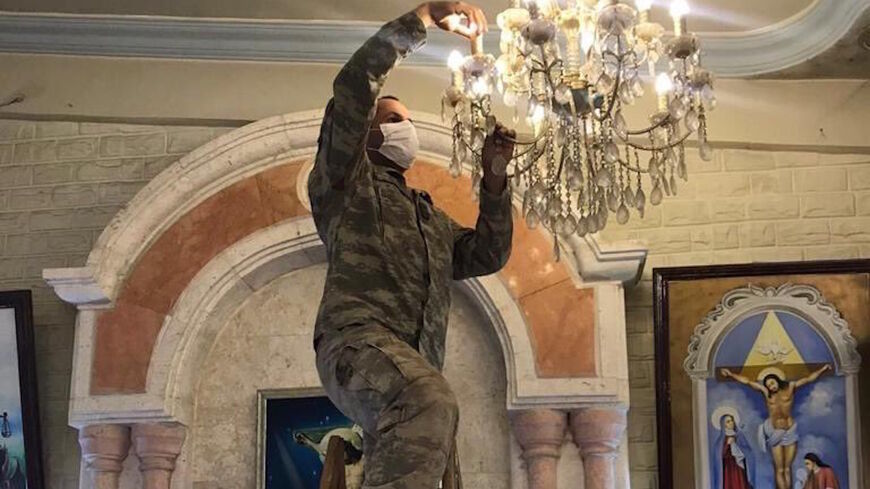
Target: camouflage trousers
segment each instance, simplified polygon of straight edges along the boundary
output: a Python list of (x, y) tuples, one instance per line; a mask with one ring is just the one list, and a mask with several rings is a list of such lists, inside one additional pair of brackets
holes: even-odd
[(346, 415), (364, 429), (364, 489), (436, 489), (444, 473), (454, 440), (458, 418), (457, 402), (445, 378), (413, 348), (381, 325), (351, 327), (324, 335), (317, 345), (316, 363), (320, 378), (329, 398)]

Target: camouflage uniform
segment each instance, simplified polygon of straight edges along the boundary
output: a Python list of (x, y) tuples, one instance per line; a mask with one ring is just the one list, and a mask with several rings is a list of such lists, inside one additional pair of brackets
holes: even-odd
[(510, 196), (506, 188), (499, 196), (482, 189), (480, 197), (480, 214), (475, 229), (461, 227), (433, 205), (428, 194), (407, 187), (400, 171), (371, 163), (364, 148), (376, 108), (378, 95), (387, 75), (397, 62), (425, 43), (426, 27), (413, 12), (386, 24), (353, 55), (334, 81), (334, 96), (325, 110), (315, 165), (309, 180), (309, 191), (316, 228), (327, 249), (329, 269), (314, 332), (318, 373), (331, 400), (366, 431), (364, 487), (405, 488), (435, 488), (445, 469), (458, 417), (456, 401), (440, 370), (443, 364), (451, 281), (493, 273), (502, 268), (509, 255), (512, 231)]

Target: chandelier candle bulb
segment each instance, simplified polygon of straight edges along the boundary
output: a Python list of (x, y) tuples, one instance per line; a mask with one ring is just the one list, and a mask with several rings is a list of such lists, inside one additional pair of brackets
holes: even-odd
[[(479, 33), (471, 39), (471, 54), (473, 55), (484, 54), (483, 45), (483, 34)], [(474, 26), (474, 24), (471, 25)]]
[(674, 32), (675, 36), (681, 36), (685, 30), (685, 18), (688, 14), (690, 10), (687, 0), (675, 0), (671, 3), (670, 10), (670, 15), (672, 16), (674, 23)]
[(668, 93), (672, 91), (673, 87), (673, 84), (669, 76), (665, 73), (661, 73), (656, 77), (655, 87), (658, 97), (658, 109), (660, 112), (667, 111), (668, 107)]
[(464, 62), (464, 57), (458, 50), (453, 50), (449, 55), (447, 63), (452, 73), (452, 80), (454, 88), (461, 88), (463, 84), (463, 79), (462, 66)]
[(639, 13), (639, 23), (644, 23), (648, 22), (648, 18), (649, 12), (652, 6), (653, 0), (635, 0), (635, 4), (637, 9)]

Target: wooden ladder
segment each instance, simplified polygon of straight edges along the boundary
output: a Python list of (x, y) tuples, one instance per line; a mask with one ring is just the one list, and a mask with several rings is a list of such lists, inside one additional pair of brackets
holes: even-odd
[[(332, 436), (329, 441), (325, 458), (320, 482), (319, 489), (346, 489), (345, 472), (345, 442), (340, 436)], [(441, 489), (462, 489), (461, 473), (454, 441), (454, 446), (443, 477)]]

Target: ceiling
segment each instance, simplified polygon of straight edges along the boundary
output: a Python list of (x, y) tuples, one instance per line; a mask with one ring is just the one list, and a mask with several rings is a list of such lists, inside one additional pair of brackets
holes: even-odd
[[(758, 67), (776, 66), (769, 58), (785, 53), (780, 59), (791, 61), (779, 67), (753, 70), (761, 75), (735, 75), (768, 78), (835, 78), (870, 79), (870, 50), (861, 47), (860, 36), (870, 25), (870, 0), (689, 0), (692, 11), (688, 24), (691, 31), (700, 33), (702, 44), (711, 47), (710, 41), (745, 40), (730, 45), (739, 47), (730, 54), (739, 59), (759, 59), (758, 53), (771, 54)], [(382, 22), (410, 9), (418, 0), (244, 0), (0, 0), (0, 18), (13, 13), (94, 15), (114, 17), (131, 15), (164, 16), (199, 19), (208, 18), (270, 20), (318, 20), (346, 22)], [(827, 38), (809, 35), (832, 31), (830, 24), (824, 25), (824, 16), (805, 15), (811, 13), (844, 11), (845, 5), (852, 5), (841, 28)], [(509, 0), (473, 0), (484, 9), (490, 22), (494, 23), (496, 14), (508, 6)], [(651, 18), (669, 28), (671, 23), (666, 9), (672, 0), (654, 0), (655, 6)], [(325, 30), (323, 36), (340, 41)], [(597, 0), (579, 0), (593, 3)], [(771, 45), (772, 40), (780, 44)], [(9, 22), (16, 22), (13, 16)]]
[[(191, 17), (213, 17), (269, 19), (299, 19), (385, 21), (415, 6), (417, 1), (394, 0), (244, 0), (66, 0), (0, 0), (0, 10), (19, 12), (42, 12), (80, 14), (151, 15)], [(758, 29), (789, 18), (813, 3), (813, 0), (690, 0), (693, 13), (690, 26), (693, 31), (731, 32)], [(492, 23), (497, 13), (509, 6), (508, 0), (479, 0), (475, 2), (482, 7)], [(668, 20), (665, 10), (670, 0), (657, 0), (653, 18), (663, 23)]]

